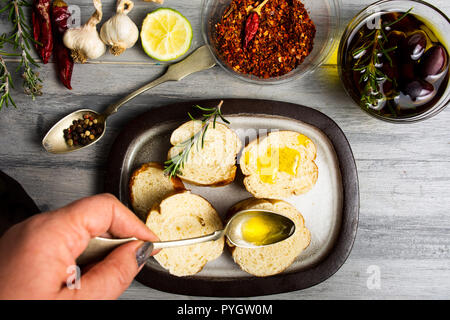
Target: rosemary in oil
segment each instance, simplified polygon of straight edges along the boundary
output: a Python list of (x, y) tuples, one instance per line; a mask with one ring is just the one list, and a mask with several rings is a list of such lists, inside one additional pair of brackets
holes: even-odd
[[(353, 67), (353, 71), (360, 72), (359, 82), (364, 85), (361, 94), (360, 105), (365, 108), (378, 109), (383, 106), (387, 98), (382, 89), (382, 84), (386, 81), (393, 82), (397, 79), (389, 77), (380, 67), (384, 64), (380, 59), (384, 57), (392, 68), (393, 62), (389, 54), (397, 49), (397, 45), (387, 48), (385, 46), (389, 41), (385, 31), (390, 29), (393, 25), (401, 21), (411, 12), (412, 8), (392, 22), (384, 23), (380, 20), (380, 25), (375, 29), (362, 37), (362, 42), (357, 48), (352, 51), (352, 56), (356, 61)], [(396, 82), (393, 87), (397, 87)]]

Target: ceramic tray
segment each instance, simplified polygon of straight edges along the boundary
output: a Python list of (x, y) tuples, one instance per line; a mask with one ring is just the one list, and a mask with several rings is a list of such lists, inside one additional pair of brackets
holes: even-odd
[[(316, 163), (319, 169), (319, 178), (313, 189), (306, 194), (285, 199), (296, 207), (304, 216), (306, 225), (312, 236), (310, 245), (284, 273), (268, 277), (254, 277), (241, 270), (234, 262), (226, 247), (221, 257), (207, 264), (201, 272), (191, 277), (180, 277), (172, 276), (151, 257), (137, 277), (138, 281), (152, 288), (173, 293), (200, 296), (214, 296), (229, 297), (254, 296), (279, 293), (303, 289), (317, 284), (334, 274), (342, 265), (350, 253), (356, 234), (359, 210), (359, 193), (356, 167), (350, 146), (345, 136), (336, 123), (323, 114), (311, 108), (289, 103), (261, 100), (225, 99), (222, 107), (222, 111), (244, 143), (270, 131), (279, 130), (291, 130), (303, 133), (313, 140), (317, 147)], [(132, 172), (145, 162), (155, 161), (164, 162), (170, 146), (169, 139), (172, 131), (181, 124), (189, 119), (187, 113), (193, 111), (193, 105), (198, 104), (205, 107), (217, 106), (219, 100), (208, 100), (174, 104), (153, 109), (132, 120), (118, 136), (109, 155), (107, 175), (105, 182), (106, 191), (114, 194), (125, 204), (131, 208), (128, 196), (128, 182)], [(223, 187), (201, 187), (185, 184), (186, 188), (210, 201), (222, 217), (230, 207), (239, 201), (251, 197), (242, 184), (243, 177), (239, 169), (234, 183)]]

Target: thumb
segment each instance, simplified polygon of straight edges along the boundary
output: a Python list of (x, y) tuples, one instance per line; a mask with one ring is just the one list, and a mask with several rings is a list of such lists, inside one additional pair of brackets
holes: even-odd
[(138, 265), (137, 256), (137, 252), (144, 242), (140, 241), (133, 241), (122, 245), (111, 252), (107, 257), (90, 268), (80, 279), (80, 289), (71, 291), (68, 287), (63, 290), (70, 290), (73, 298), (88, 299), (117, 299), (129, 286), (143, 265)]

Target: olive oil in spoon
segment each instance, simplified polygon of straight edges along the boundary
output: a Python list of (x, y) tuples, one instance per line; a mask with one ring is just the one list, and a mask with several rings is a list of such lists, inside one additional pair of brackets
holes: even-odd
[[(295, 233), (295, 225), (292, 220), (282, 215), (267, 210), (253, 209), (239, 211), (233, 215), (223, 230), (219, 230), (211, 234), (203, 236), (188, 239), (158, 242), (147, 242), (148, 247), (147, 252), (150, 253), (156, 250), (167, 248), (185, 246), (211, 241), (217, 240), (225, 236), (232, 245), (245, 248), (258, 248), (271, 245), (287, 239)], [(136, 238), (118, 239), (111, 239), (96, 237), (90, 241), (88, 247), (77, 260), (77, 263), (81, 265), (89, 263), (99, 259), (105, 256), (115, 248), (123, 244), (137, 239)]]

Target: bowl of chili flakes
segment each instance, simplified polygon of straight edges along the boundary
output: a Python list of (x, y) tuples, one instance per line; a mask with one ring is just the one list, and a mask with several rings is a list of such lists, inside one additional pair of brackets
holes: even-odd
[(262, 7), (259, 13), (254, 11), (264, 0), (203, 0), (202, 18), (203, 36), (218, 64), (235, 77), (250, 82), (260, 84), (278, 84), (299, 78), (313, 71), (327, 60), (338, 42), (338, 35), (340, 23), (340, 0), (268, 0)]

